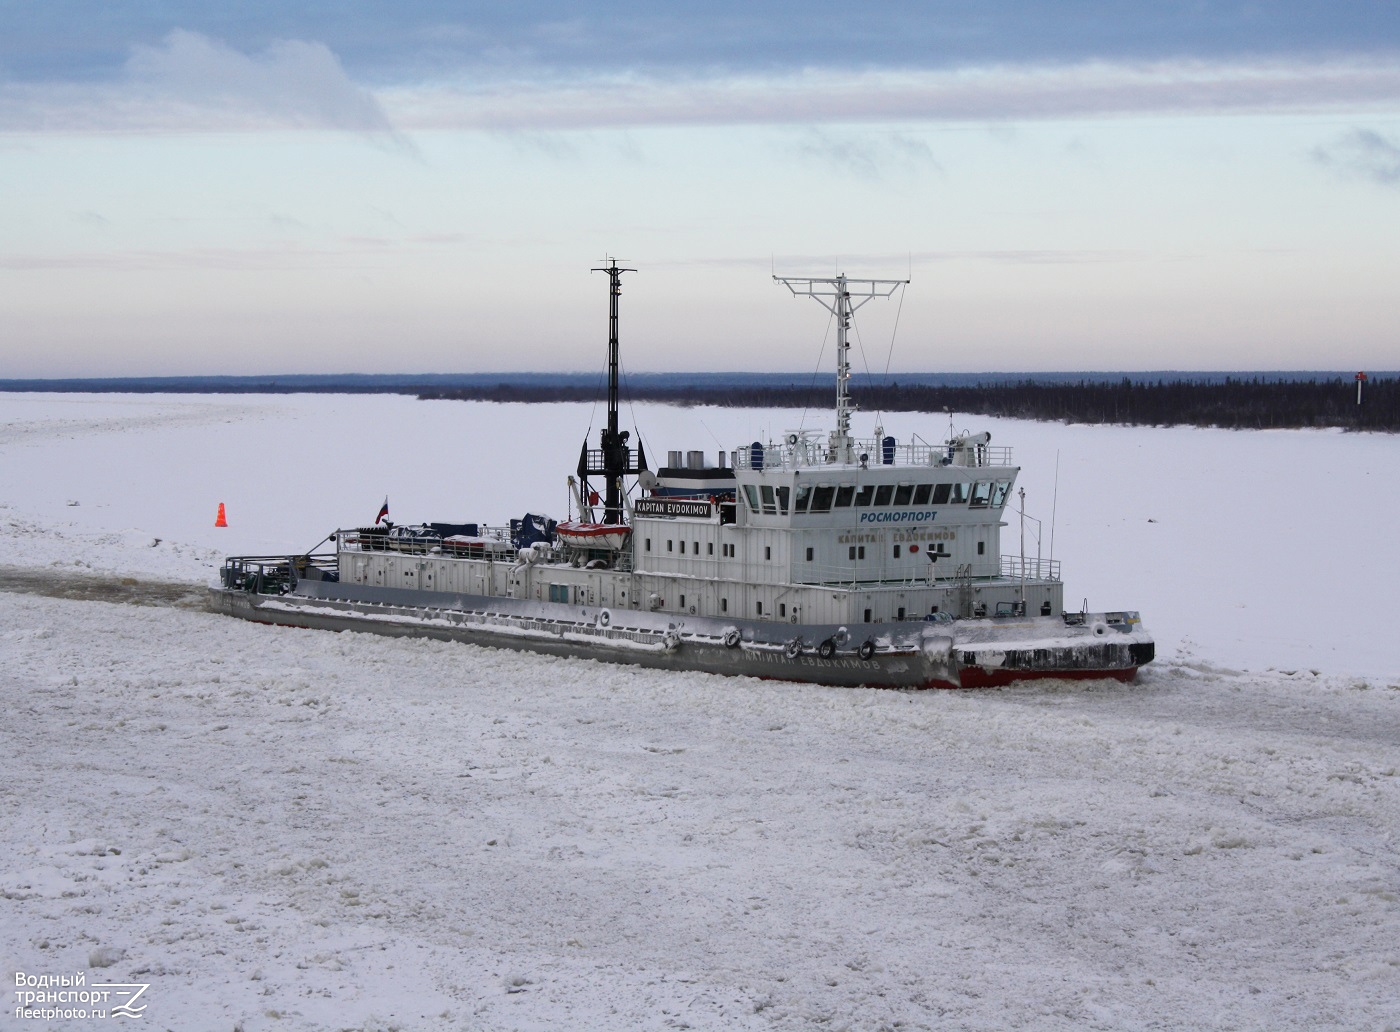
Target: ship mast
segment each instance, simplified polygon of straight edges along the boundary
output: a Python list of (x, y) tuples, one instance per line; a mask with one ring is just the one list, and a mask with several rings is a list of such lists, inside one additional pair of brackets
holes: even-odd
[[(890, 296), (900, 285), (907, 284), (909, 280), (850, 279), (842, 273), (833, 278), (789, 277), (773, 276), (774, 280), (787, 286), (795, 296), (811, 296), (833, 314), (837, 329), (837, 356), (836, 399), (837, 429), (829, 436), (828, 462), (847, 464), (855, 463), (854, 442), (850, 432), (850, 414), (857, 406), (851, 402), (849, 392), (850, 368), (848, 333), (854, 311), (873, 298)], [(857, 299), (853, 301), (852, 286)]]
[(628, 443), (629, 432), (619, 430), (619, 321), (618, 316), (621, 274), (637, 270), (619, 267), (615, 258), (606, 258), (607, 266), (592, 269), (609, 275), (608, 407), (607, 425), (601, 432), (600, 451), (590, 452), (585, 441), (578, 471), (584, 490), (584, 498), (588, 498), (588, 476), (601, 475), (605, 478), (604, 524), (621, 524), (623, 520), (623, 475), (639, 473), (647, 468), (644, 452), (639, 440), (637, 460), (633, 463)]

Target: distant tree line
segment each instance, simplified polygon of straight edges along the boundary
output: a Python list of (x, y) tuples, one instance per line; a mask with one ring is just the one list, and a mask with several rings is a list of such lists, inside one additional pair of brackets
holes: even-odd
[[(859, 385), (851, 394), (862, 410), (873, 412), (956, 412), (1013, 418), (1096, 424), (1187, 425), (1245, 429), (1324, 427), (1400, 432), (1400, 377), (1392, 371), (1366, 382), (1361, 406), (1356, 404), (1356, 385), (1351, 376), (1324, 375), (1305, 379), (1278, 375), (1140, 379), (1089, 374), (1074, 382), (1059, 374), (971, 383)], [(508, 382), (447, 385), (416, 377), (349, 375), (343, 376), (136, 378), (48, 380), (0, 380), (0, 392), (21, 391), (175, 393), (263, 393), (406, 394), (421, 398), (507, 402), (595, 402), (604, 397), (599, 378), (591, 374), (585, 383)], [(636, 377), (625, 394), (631, 399), (687, 406), (706, 405), (741, 408), (791, 408), (821, 410), (834, 406), (833, 389), (827, 376), (810, 386), (733, 382), (677, 386)]]
[[(1180, 425), (1242, 429), (1325, 427), (1400, 432), (1400, 379), (1376, 379), (1365, 383), (1362, 404), (1357, 404), (1356, 382), (1349, 378), (1298, 381), (1228, 378), (1218, 384), (1182, 380), (1139, 383), (1126, 376), (1119, 382), (1050, 383), (1029, 379), (1013, 383), (967, 386), (890, 385), (862, 388), (852, 394), (862, 410), (893, 412), (958, 412), (1023, 419), (1095, 424)], [(824, 408), (833, 406), (833, 388), (826, 384), (810, 387), (634, 388), (628, 392), (633, 401), (746, 408)], [(418, 392), (419, 398), (507, 402), (592, 402), (600, 395), (595, 388), (576, 386), (528, 386), (501, 384), (489, 387), (431, 389)]]

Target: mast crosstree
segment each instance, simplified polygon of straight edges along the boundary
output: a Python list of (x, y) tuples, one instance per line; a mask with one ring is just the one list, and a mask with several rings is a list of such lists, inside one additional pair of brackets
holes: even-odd
[(870, 300), (889, 297), (899, 286), (907, 284), (909, 280), (852, 279), (841, 274), (830, 278), (773, 276), (774, 280), (783, 284), (796, 296), (810, 296), (834, 315), (837, 327), (837, 396), (836, 403), (837, 425), (829, 437), (828, 462), (849, 464), (855, 462), (854, 443), (850, 433), (850, 414), (857, 406), (851, 402), (849, 392), (850, 368), (848, 333), (854, 311)]

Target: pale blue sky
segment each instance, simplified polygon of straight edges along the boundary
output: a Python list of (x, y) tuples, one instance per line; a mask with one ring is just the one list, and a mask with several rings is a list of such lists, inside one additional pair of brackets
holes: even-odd
[(1396, 368), (1400, 347), (1400, 6), (1390, 2), (1255, 4), (1097, 2), (903, 5), (765, 4), (653, 5), (640, 16), (602, 5), (373, 4), (122, 5), (0, 2), (0, 377), (376, 371), (413, 372), (595, 368), (606, 334), (604, 279), (587, 271), (609, 252), (638, 267), (623, 295), (624, 359), (632, 369), (812, 369), (826, 330), (825, 312), (773, 285), (770, 273), (914, 277), (905, 299), (867, 305), (859, 315), (865, 365), (903, 370)]

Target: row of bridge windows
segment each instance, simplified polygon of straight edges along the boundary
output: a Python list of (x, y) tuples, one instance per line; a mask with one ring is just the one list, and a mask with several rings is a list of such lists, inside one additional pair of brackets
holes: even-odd
[(779, 515), (810, 513), (824, 513), (843, 508), (876, 508), (964, 504), (976, 508), (999, 508), (1004, 505), (1011, 485), (1010, 481), (958, 481), (933, 484), (798, 485), (794, 498), (788, 485), (744, 484), (744, 496), (750, 511), (756, 514)]

